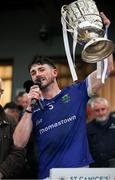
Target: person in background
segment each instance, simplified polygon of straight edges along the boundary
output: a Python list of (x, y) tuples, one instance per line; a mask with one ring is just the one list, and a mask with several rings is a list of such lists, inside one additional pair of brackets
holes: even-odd
[[(36, 153), (37, 155), (35, 148), (36, 148), (35, 144), (35, 140), (33, 136), (33, 134), (31, 134), (31, 137), (26, 147), (26, 156), (25, 161), (26, 159), (25, 168), (24, 166), (23, 171), (21, 177), (21, 178), (28, 179), (36, 179), (37, 177), (37, 169), (36, 171), (37, 164), (37, 160)], [(16, 104), (16, 103), (12, 101), (13, 102), (6, 103), (4, 107), (4, 112), (5, 110), (6, 115), (15, 120), (17, 124), (20, 120), (21, 115), (22, 117), (22, 108), (21, 106)]]
[(24, 91), (20, 91), (22, 92), (19, 92), (17, 96), (15, 98), (15, 102), (17, 105), (22, 107), (23, 111), (26, 109), (28, 101), (27, 103), (28, 99), (28, 97), (26, 92)]
[(88, 139), (90, 150), (91, 153), (94, 160), (94, 163), (91, 164), (91, 167), (109, 167), (113, 166), (113, 165), (109, 163), (113, 162), (115, 168), (115, 140), (114, 142), (115, 136), (115, 112), (110, 112), (109, 104), (107, 100), (106, 99), (101, 97), (97, 97), (96, 99), (95, 97), (91, 103), (92, 112), (94, 117), (94, 119), (90, 122), (88, 123), (87, 127)]
[[(13, 136), (15, 145), (20, 148), (25, 147), (28, 141), (33, 128), (36, 136), (36, 138), (39, 157), (38, 172), (38, 178), (42, 179), (46, 178), (50, 176), (50, 169), (55, 168), (67, 168), (88, 167), (91, 162), (92, 164), (92, 158), (90, 153), (87, 139), (86, 116), (86, 110), (87, 102), (89, 98), (93, 94), (97, 93), (98, 89), (102, 86), (101, 80), (97, 79), (97, 71), (92, 72), (86, 79), (78, 83), (73, 83), (72, 85), (61, 90), (58, 85), (57, 80), (58, 72), (55, 66), (49, 58), (45, 57), (35, 56), (29, 66), (29, 71), (32, 79), (35, 83), (39, 81), (39, 88), (38, 85), (33, 85), (30, 89), (28, 96), (28, 105), (23, 116), (16, 129)], [(109, 75), (113, 68), (113, 58), (111, 54), (108, 58), (108, 67), (107, 74)], [(103, 13), (102, 15), (103, 19), (108, 26), (111, 23)]]
[(87, 113), (87, 123), (88, 123), (93, 120), (93, 114), (92, 110), (91, 105), (92, 102), (94, 97), (93, 97), (89, 99), (87, 103), (86, 111)]
[[(23, 168), (25, 165), (25, 161), (26, 153), (25, 148), (17, 148), (15, 145), (14, 147), (13, 138), (13, 133), (16, 126), (17, 125), (15, 120), (12, 118), (6, 115), (2, 106), (0, 104), (0, 179), (19, 179), (21, 176), (23, 169)], [(0, 98), (3, 93), (2, 84), (2, 82), (0, 78)]]
[(22, 109), (21, 106), (17, 105), (16, 103), (12, 101), (13, 102), (9, 102), (5, 104), (4, 109), (5, 113), (9, 116), (10, 116), (15, 119), (17, 123), (18, 123), (18, 122), (20, 118)]

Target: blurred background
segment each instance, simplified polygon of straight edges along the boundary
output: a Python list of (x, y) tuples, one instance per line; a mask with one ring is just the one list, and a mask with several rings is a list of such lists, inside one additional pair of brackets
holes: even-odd
[[(0, 79), (1, 77), (3, 82), (2, 84), (4, 91), (1, 101), (2, 105), (14, 99), (18, 92), (23, 91), (23, 83), (30, 78), (28, 71), (28, 65), (35, 54), (42, 55), (46, 55), (54, 59), (54, 61), (59, 69), (60, 75), (58, 80), (61, 88), (62, 88), (72, 83), (71, 75), (70, 72), (65, 54), (62, 33), (61, 17), (61, 13), (60, 13), (62, 5), (70, 3), (74, 1), (66, 0), (5, 0), (0, 2)], [(113, 4), (113, 0), (105, 0), (101, 1), (99, 0), (95, 0), (96, 3), (99, 10), (104, 12), (108, 16), (111, 21), (111, 25), (109, 29), (109, 38), (115, 43), (115, 9)], [(98, 94), (105, 97), (110, 101), (111, 105), (111, 110), (115, 110), (115, 94), (114, 96), (115, 88), (114, 84), (115, 78), (115, 69), (111, 75), (102, 88)], [(95, 69), (95, 64), (88, 64), (84, 63), (81, 59), (81, 50), (78, 46), (76, 50), (77, 67), (77, 71), (79, 79), (80, 80), (84, 79), (87, 75)]]

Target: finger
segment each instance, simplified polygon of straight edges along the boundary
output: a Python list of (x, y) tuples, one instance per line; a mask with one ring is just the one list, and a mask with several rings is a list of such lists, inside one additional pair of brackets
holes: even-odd
[(32, 85), (30, 89), (34, 89), (38, 88), (39, 90), (39, 86), (38, 85), (34, 85), (33, 87)]
[(104, 24), (108, 26), (109, 26), (111, 22), (110, 21), (103, 12), (100, 12), (100, 14), (102, 18)]

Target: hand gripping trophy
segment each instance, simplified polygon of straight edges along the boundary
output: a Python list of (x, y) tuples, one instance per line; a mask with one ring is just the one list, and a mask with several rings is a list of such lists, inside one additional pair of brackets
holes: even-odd
[[(88, 63), (95, 63), (105, 59), (113, 52), (113, 43), (111, 40), (107, 39), (107, 32), (108, 26), (107, 28), (106, 26), (104, 31), (104, 26), (100, 15), (94, 0), (78, 0), (74, 2), (73, 2), (68, 5), (66, 5), (62, 6), (61, 11), (61, 20), (63, 28), (63, 36), (65, 49), (71, 72), (74, 81), (77, 80), (77, 75), (76, 75), (74, 67), (73, 62), (75, 59), (75, 49), (78, 42), (83, 48), (81, 54), (82, 60)], [(67, 31), (70, 32), (73, 38), (73, 60), (72, 59), (69, 47), (68, 37), (67, 35)]]

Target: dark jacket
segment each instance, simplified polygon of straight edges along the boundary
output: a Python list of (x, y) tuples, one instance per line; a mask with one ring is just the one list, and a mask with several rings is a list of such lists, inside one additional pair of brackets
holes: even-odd
[(25, 178), (28, 179), (38, 179), (38, 154), (36, 142), (34, 135), (34, 133), (32, 132), (28, 143), (26, 148), (27, 150), (27, 164), (25, 174)]
[(88, 138), (90, 150), (91, 153), (95, 162), (92, 165), (91, 163), (91, 167), (110, 167), (109, 161), (110, 163), (111, 159), (115, 159), (115, 113), (111, 113), (107, 122), (105, 125), (103, 125), (95, 120), (95, 119), (87, 125)]
[(19, 178), (25, 164), (25, 158), (26, 154), (25, 149), (18, 149), (14, 146), (13, 141), (13, 133), (16, 126), (16, 121), (7, 117), (4, 112), (3, 108), (0, 105), (0, 171), (4, 176), (4, 178)]

